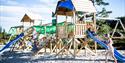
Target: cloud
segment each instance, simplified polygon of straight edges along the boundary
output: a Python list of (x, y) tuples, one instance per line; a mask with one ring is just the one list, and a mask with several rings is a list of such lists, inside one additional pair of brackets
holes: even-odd
[[(55, 12), (56, 3), (54, 3), (58, 1), (56, 0), (37, 0), (41, 2), (37, 3), (33, 3), (35, 4), (29, 6), (28, 3), (30, 2), (26, 3), (21, 4), (23, 3), (20, 4), (17, 0), (1, 0), (0, 3), (1, 1), (5, 3), (6, 1), (7, 3), (3, 5), (3, 3), (0, 7), (0, 14), (1, 12), (0, 19), (0, 23), (2, 23), (2, 26), (6, 28), (7, 31), (10, 27), (15, 26), (17, 26), (21, 24), (20, 21), (24, 15), (26, 13), (30, 15), (30, 18), (31, 16), (33, 20), (34, 18), (33, 17), (37, 16), (35, 17), (40, 18), (45, 22), (43, 23), (50, 23), (52, 19), (51, 14), (54, 10)], [(9, 23), (12, 23), (8, 26), (5, 26)]]
[(0, 27), (1, 25), (3, 29), (4, 28), (6, 31), (7, 33), (9, 31), (10, 27), (14, 26), (18, 26), (21, 25), (20, 18), (10, 17), (6, 17), (0, 16)]
[[(52, 10), (48, 8), (44, 7), (43, 8), (40, 8), (40, 7), (21, 7), (21, 6), (0, 6), (1, 10), (0, 10), (0, 13), (6, 13), (12, 16), (15, 16), (15, 17), (22, 17), (22, 15), (24, 15), (25, 13), (30, 13), (30, 14), (32, 13), (32, 14), (34, 13), (35, 14), (38, 16), (38, 15), (40, 16), (43, 17), (43, 15), (47, 14), (46, 15), (50, 15), (51, 12), (52, 12)], [(43, 15), (42, 14), (43, 14)]]
[(0, 0), (1, 4), (0, 2), (1, 5), (7, 5), (9, 6), (12, 5), (10, 6), (17, 5), (15, 6), (20, 5), (24, 5), (22, 4), (21, 4), (15, 0)]
[(14, 0), (7, 0), (7, 4), (14, 5), (18, 5), (19, 3)]
[(55, 3), (59, 2), (57, 1), (59, 0), (38, 0), (42, 3), (40, 4), (47, 5), (45, 6), (52, 8), (50, 7), (54, 7), (55, 9), (56, 5)]
[[(5, 15), (3, 16), (4, 15), (0, 15), (0, 22), (5, 29), (6, 27), (7, 32), (9, 28), (13, 26), (18, 26), (20, 23), (20, 21), (26, 12), (32, 19), (41, 19), (45, 21), (47, 23), (51, 21), (51, 13), (52, 9), (51, 11), (50, 9), (45, 7), (41, 8), (37, 7), (28, 7), (14, 6), (0, 6), (1, 10), (0, 8), (0, 13)], [(8, 23), (12, 23), (10, 25), (6, 26)]]
[(57, 2), (59, 0), (39, 0), (40, 2), (48, 4), (48, 3), (52, 4)]

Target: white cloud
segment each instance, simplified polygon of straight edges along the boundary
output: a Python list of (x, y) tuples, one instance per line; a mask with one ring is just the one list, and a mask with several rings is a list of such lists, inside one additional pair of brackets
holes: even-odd
[[(56, 0), (40, 0), (41, 4), (35, 4), (31, 6), (25, 6), (29, 4), (26, 4), (22, 5), (24, 4), (20, 4), (14, 0), (6, 0), (5, 1), (7, 1), (8, 4), (12, 4), (9, 6), (5, 5), (1, 5), (0, 8), (0, 13), (4, 13), (4, 17), (3, 15), (0, 15), (0, 23), (2, 23), (2, 26), (6, 28), (7, 31), (10, 27), (15, 26), (17, 26), (21, 24), (20, 20), (21, 20), (25, 13), (28, 13), (33, 20), (35, 18), (33, 17), (40, 18), (42, 19), (44, 23), (50, 23), (52, 19), (51, 20), (51, 15), (52, 11), (55, 11), (56, 3), (54, 3), (58, 1)], [(45, 3), (45, 5), (43, 4), (41, 3)], [(5, 0), (2, 0), (3, 2)], [(10, 25), (8, 25), (9, 22)], [(7, 16), (8, 15), (10, 16)], [(6, 26), (7, 25), (9, 26)]]
[(21, 4), (15, 0), (0, 0), (0, 2), (4, 3), (6, 5), (24, 5), (22, 4)]
[[(2, 22), (0, 22), (5, 29), (6, 27), (7, 32), (8, 31), (10, 27), (14, 26), (18, 26), (20, 23), (20, 21), (26, 12), (32, 19), (41, 19), (45, 21), (47, 23), (48, 23), (50, 19), (51, 22), (51, 12), (52, 10), (48, 8), (44, 7), (43, 8), (37, 7), (28, 7), (14, 6), (0, 6), (1, 10), (0, 8), (0, 13), (6, 13), (4, 14), (5, 16), (0, 15), (0, 21)], [(8, 23), (12, 23), (9, 25), (8, 24)], [(6, 26), (7, 24), (8, 26)], [(10, 16), (7, 16), (8, 15)]]
[(0, 27), (1, 25), (3, 29), (4, 28), (6, 31), (7, 33), (9, 31), (10, 27), (14, 26), (18, 26), (21, 25), (20, 18), (10, 17), (6, 17), (0, 16)]
[(40, 2), (48, 4), (49, 3), (53, 4), (54, 3), (55, 3), (59, 0), (39, 0)]
[(7, 0), (7, 4), (14, 5), (18, 5), (19, 3), (14, 0)]
[(0, 12), (7, 12), (16, 13), (25, 12), (27, 10), (23, 7), (17, 6), (0, 6), (1, 9)]
[[(26, 13), (27, 13), (32, 16), (30, 17), (32, 17), (34, 13), (34, 17), (35, 16), (39, 17), (37, 16), (41, 17), (39, 16), (43, 17), (42, 13), (43, 14), (45, 14), (43, 15), (48, 14), (48, 16), (51, 11), (52, 13), (52, 10), (48, 8), (44, 8), (46, 7), (42, 8), (36, 7), (38, 8), (32, 7), (28, 7), (14, 6), (0, 6), (1, 10), (0, 9), (0, 13), (4, 12), (5, 13), (9, 13), (7, 14), (14, 15), (16, 17), (21, 17)], [(31, 18), (34, 19), (34, 18), (35, 17)]]
[(38, 0), (42, 3), (40, 4), (43, 4), (51, 8), (54, 7), (55, 9), (56, 5), (56, 2), (57, 4), (58, 0)]

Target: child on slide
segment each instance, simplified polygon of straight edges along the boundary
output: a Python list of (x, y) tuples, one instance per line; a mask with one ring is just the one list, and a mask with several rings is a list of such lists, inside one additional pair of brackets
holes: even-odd
[(113, 42), (108, 33), (108, 42), (110, 42), (106, 45), (108, 45), (108, 50), (106, 54), (106, 63), (107, 61), (107, 55), (111, 55), (113, 57), (114, 61), (114, 63), (117, 63), (117, 60), (114, 55), (114, 51)]

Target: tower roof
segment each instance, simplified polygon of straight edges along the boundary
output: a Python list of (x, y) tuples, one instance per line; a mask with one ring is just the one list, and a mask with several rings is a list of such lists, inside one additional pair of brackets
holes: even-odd
[(61, 15), (65, 15), (72, 16), (73, 14), (72, 15), (73, 11), (78, 11), (90, 13), (95, 13), (96, 11), (96, 9), (92, 2), (93, 1), (87, 0), (65, 0), (63, 1), (59, 1), (56, 8), (56, 14)]

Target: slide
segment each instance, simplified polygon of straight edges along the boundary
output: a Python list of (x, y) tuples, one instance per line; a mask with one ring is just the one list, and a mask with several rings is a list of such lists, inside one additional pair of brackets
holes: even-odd
[[(87, 31), (88, 36), (96, 42), (105, 48), (108, 49), (108, 46), (100, 40), (93, 36), (93, 34), (89, 31)], [(118, 61), (125, 62), (125, 56), (121, 55), (115, 48), (114, 52), (115, 56)]]
[(17, 35), (16, 38), (6, 44), (0, 51), (1, 52), (7, 48), (8, 48), (13, 44), (17, 42), (20, 38), (24, 36), (24, 33), (20, 33), (22, 34)]

